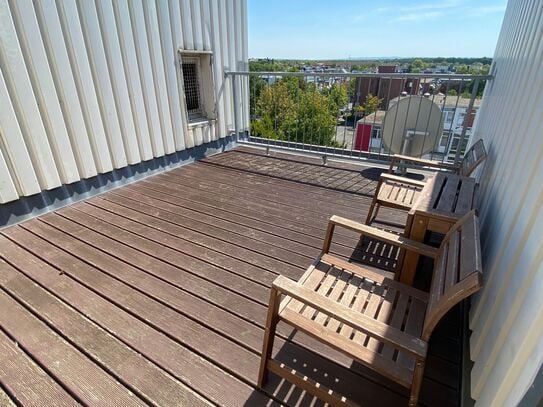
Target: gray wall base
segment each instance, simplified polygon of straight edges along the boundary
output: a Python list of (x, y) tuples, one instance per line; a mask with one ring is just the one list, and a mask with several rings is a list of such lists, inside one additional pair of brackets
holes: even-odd
[(73, 203), (108, 191), (158, 173), (164, 172), (212, 155), (232, 149), (236, 145), (235, 136), (230, 136), (203, 145), (150, 160), (118, 169), (67, 185), (27, 197), (23, 197), (16, 201), (0, 205), (0, 228), (12, 225)]

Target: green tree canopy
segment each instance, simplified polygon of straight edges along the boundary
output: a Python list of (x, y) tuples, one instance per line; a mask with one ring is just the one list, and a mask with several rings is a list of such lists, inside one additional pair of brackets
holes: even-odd
[(339, 146), (335, 139), (335, 126), (340, 106), (347, 104), (346, 88), (344, 84), (320, 91), (315, 84), (306, 82), (303, 78), (293, 77), (286, 77), (273, 84), (262, 89), (255, 105), (256, 114), (254, 119), (251, 123), (251, 132), (255, 136), (273, 139), (300, 142), (319, 145)]

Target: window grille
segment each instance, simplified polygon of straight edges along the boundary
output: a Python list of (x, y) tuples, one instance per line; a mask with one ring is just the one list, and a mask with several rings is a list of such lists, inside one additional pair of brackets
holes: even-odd
[(202, 97), (200, 89), (200, 75), (199, 58), (183, 58), (182, 67), (184, 87), (186, 102), (189, 118), (199, 117), (203, 116), (203, 108)]

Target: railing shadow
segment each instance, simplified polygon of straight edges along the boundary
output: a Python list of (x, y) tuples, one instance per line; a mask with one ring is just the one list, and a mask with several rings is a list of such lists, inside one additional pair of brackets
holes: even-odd
[(357, 165), (358, 169), (346, 168), (342, 165), (329, 165), (325, 166), (304, 160), (296, 160), (289, 158), (274, 156), (268, 156), (239, 150), (235, 150), (222, 155), (220, 159), (212, 157), (200, 161), (207, 165), (235, 170), (250, 174), (267, 176), (273, 178), (322, 188), (367, 197), (372, 196), (377, 180), (384, 169), (375, 167), (365, 167)]

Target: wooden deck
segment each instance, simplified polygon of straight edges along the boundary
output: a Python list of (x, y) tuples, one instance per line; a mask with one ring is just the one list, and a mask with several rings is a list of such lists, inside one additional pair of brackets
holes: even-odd
[[(327, 220), (333, 213), (361, 221), (365, 218), (380, 169), (333, 163), (323, 168), (317, 160), (290, 155), (265, 156), (260, 151), (246, 148), (228, 152), (152, 177), (0, 231), (0, 404), (45, 405), (127, 405), (152, 404), (164, 406), (217, 404), (222, 406), (309, 405), (321, 404), (289, 384), (272, 377), (264, 392), (255, 389), (269, 287), (279, 273), (297, 279), (319, 252)], [(395, 406), (407, 404), (407, 391), (310, 338), (281, 325), (273, 354), (306, 374), (368, 406)], [(457, 309), (439, 326), (433, 338), (420, 400), (421, 405), (446, 407), (459, 405), (461, 342), (461, 314)], [(393, 267), (389, 249), (367, 241), (358, 249), (355, 235), (340, 231), (332, 251), (346, 258)], [(406, 215), (383, 208), (379, 215), (389, 229), (398, 230)]]

